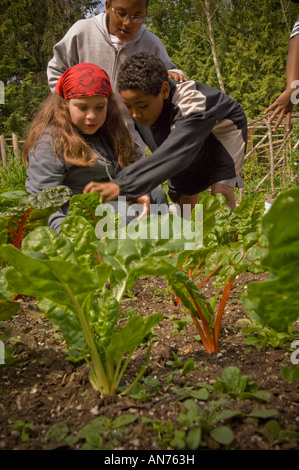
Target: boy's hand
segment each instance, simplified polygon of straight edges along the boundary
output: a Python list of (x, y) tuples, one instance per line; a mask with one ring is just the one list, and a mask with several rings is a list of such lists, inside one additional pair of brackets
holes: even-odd
[(99, 192), (102, 196), (102, 201), (105, 202), (112, 200), (116, 200), (119, 195), (119, 185), (115, 183), (111, 182), (105, 183), (100, 183), (94, 182), (92, 181), (86, 185), (83, 191), (83, 193)]
[(169, 78), (177, 81), (181, 83), (182, 83), (189, 80), (183, 75), (176, 72), (168, 71), (168, 76)]
[(134, 203), (138, 203), (142, 205), (143, 207), (142, 213), (139, 215), (137, 219), (138, 221), (145, 217), (147, 217), (150, 213), (150, 198), (148, 195), (144, 195), (134, 200)]

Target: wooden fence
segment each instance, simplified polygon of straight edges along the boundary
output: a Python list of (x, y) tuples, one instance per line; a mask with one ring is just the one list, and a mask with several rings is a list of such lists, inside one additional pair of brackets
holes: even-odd
[[(292, 129), (288, 133), (285, 129), (285, 118), (281, 123), (276, 132), (273, 132), (273, 125), (268, 124), (268, 116), (264, 115), (260, 116), (253, 120), (248, 122), (248, 129), (247, 152), (245, 158), (244, 168), (246, 168), (246, 161), (248, 164), (253, 157), (255, 162), (260, 167), (261, 173), (265, 173), (255, 187), (256, 191), (262, 188), (263, 185), (269, 178), (272, 195), (276, 191), (275, 184), (275, 176), (279, 175), (282, 180), (288, 179), (291, 182), (299, 178), (299, 141), (293, 138), (295, 132), (299, 127), (299, 114), (292, 113)], [(294, 151), (298, 153), (298, 170), (294, 172), (289, 164), (290, 153)]]
[(0, 150), (2, 161), (3, 166), (7, 166), (7, 151), (8, 147), (13, 149), (13, 154), (15, 158), (21, 158), (21, 145), (25, 142), (20, 140), (19, 139), (17, 135), (13, 133), (11, 138), (7, 138), (3, 135), (0, 136)]

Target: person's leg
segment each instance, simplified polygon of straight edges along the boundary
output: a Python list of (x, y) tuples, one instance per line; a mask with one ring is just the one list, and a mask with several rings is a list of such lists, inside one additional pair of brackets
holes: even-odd
[(230, 186), (220, 183), (216, 183), (211, 186), (211, 194), (212, 196), (216, 196), (216, 194), (221, 194), (226, 198), (226, 202), (229, 207), (230, 207), (233, 211), (236, 206), (234, 191), (234, 187)]
[(177, 202), (180, 208), (181, 217), (186, 218), (190, 218), (193, 209), (197, 203), (199, 197), (199, 193), (191, 196), (180, 196), (179, 200)]

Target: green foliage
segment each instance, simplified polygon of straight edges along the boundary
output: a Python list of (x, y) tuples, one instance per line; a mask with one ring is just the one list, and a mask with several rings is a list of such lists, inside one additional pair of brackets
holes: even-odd
[(27, 442), (30, 438), (30, 430), (32, 430), (35, 428), (34, 427), (33, 423), (26, 423), (21, 420), (17, 420), (8, 426), (12, 429), (19, 432), (19, 437), (22, 443)]
[(5, 104), (4, 104), (0, 114), (0, 133), (10, 137), (12, 133), (16, 133), (19, 137), (23, 136), (24, 132), (40, 104), (49, 94), (49, 88), (45, 81), (45, 77), (42, 81), (40, 76), (36, 76), (33, 72), (29, 71), (24, 77), (22, 81), (15, 81), (9, 82), (5, 88)]
[(297, 188), (285, 192), (278, 196), (268, 213), (263, 217), (263, 230), (269, 241), (269, 252), (262, 262), (269, 273), (267, 280), (249, 284), (247, 292), (243, 297), (243, 303), (247, 310), (248, 316), (280, 332), (288, 332), (289, 327), (299, 318), (299, 240), (299, 189)]
[(0, 221), (0, 243), (12, 243), (18, 248), (20, 248), (24, 237), (35, 228), (42, 225), (46, 225), (49, 217), (53, 213), (65, 203), (69, 201), (71, 194), (69, 189), (63, 185), (55, 188), (49, 188), (35, 195), (28, 195), (27, 191), (21, 190), (5, 192), (0, 193), (0, 202), (1, 206)]
[(292, 340), (299, 336), (289, 326), (288, 332), (279, 332), (275, 330), (264, 325), (262, 325), (258, 322), (250, 319), (243, 319), (239, 321), (249, 325), (244, 328), (242, 332), (245, 336), (244, 344), (251, 345), (261, 348), (265, 348), (270, 347), (275, 348), (286, 349), (290, 347)]
[(295, 364), (293, 364), (290, 366), (283, 367), (281, 370), (281, 374), (284, 379), (290, 383), (295, 382), (293, 381), (299, 380), (299, 371), (298, 362)]
[[(245, 110), (248, 119), (252, 119), (263, 112), (279, 95), (285, 89), (285, 68), (288, 50), (290, 32), (298, 15), (297, 6), (285, 1), (267, 0), (260, 2), (253, 0), (209, 0), (212, 26), (217, 57), (226, 92), (239, 102)], [(157, 0), (151, 2), (149, 24), (155, 33), (164, 40), (170, 56), (176, 64), (180, 68), (191, 78), (219, 88), (219, 84), (212, 55), (204, 0), (194, 0), (179, 2), (172, 0), (165, 1)], [(282, 11), (282, 3), (285, 10), (285, 16)]]
[(75, 435), (71, 435), (68, 427), (64, 422), (55, 424), (50, 428), (46, 434), (44, 441), (53, 449), (62, 445), (71, 445), (78, 444), (80, 450), (101, 450), (114, 449), (119, 444), (119, 440), (131, 437), (133, 423), (137, 420), (137, 416), (130, 414), (123, 414), (112, 420), (106, 417), (102, 417), (96, 418), (86, 425)]
[(31, 119), (39, 104), (49, 92), (47, 83), (46, 70), (48, 62), (51, 58), (53, 46), (58, 42), (75, 22), (89, 14), (96, 14), (103, 3), (86, 0), (62, 0), (58, 2), (50, 0), (20, 0), (16, 1), (4, 0), (1, 2), (0, 21), (0, 80), (5, 84), (5, 103), (0, 110), (0, 133), (9, 137), (13, 131), (21, 136)]
[(21, 159), (13, 158), (8, 152), (7, 166), (2, 166), (0, 163), (0, 193), (6, 191), (15, 191), (20, 189), (25, 190), (25, 182), (27, 177), (26, 172), (25, 165)]
[(281, 429), (281, 427), (277, 420), (271, 420), (265, 424), (262, 431), (259, 432), (268, 440), (271, 445), (272, 446), (286, 442), (293, 438), (297, 438), (299, 437), (299, 433), (294, 431), (285, 430)]
[[(254, 118), (270, 105), (285, 88), (285, 69), (290, 31), (298, 15), (297, 6), (286, 1), (266, 0), (260, 3), (253, 0), (209, 0), (213, 32), (218, 61), (226, 92), (239, 102), (244, 108), (248, 118)], [(1, 5), (0, 20), (0, 80), (5, 84), (5, 103), (0, 110), (0, 132), (8, 136), (15, 132), (22, 136), (38, 105), (48, 93), (46, 70), (47, 64), (52, 56), (52, 48), (76, 21), (87, 16), (97, 14), (105, 3), (86, 0), (63, 0), (56, 2), (49, 0), (19, 1), (3, 0)], [(151, 0), (147, 25), (164, 43), (171, 59), (191, 78), (219, 88), (218, 80), (212, 55), (203, 0)], [(282, 14), (282, 3), (286, 14)]]
[(270, 399), (270, 393), (265, 391), (258, 390), (258, 385), (254, 382), (249, 380), (249, 376), (242, 375), (240, 369), (234, 366), (228, 366), (223, 370), (222, 374), (222, 378), (218, 378), (213, 386), (214, 390), (223, 394), (240, 400), (244, 400), (249, 398), (268, 402)]
[[(22, 244), (22, 252), (11, 245), (4, 245), (0, 248), (1, 256), (9, 265), (4, 274), (6, 282), (13, 293), (19, 293), (37, 298), (39, 306), (49, 319), (59, 326), (70, 349), (70, 353), (77, 358), (84, 358), (90, 366), (90, 380), (95, 389), (103, 395), (115, 393), (123, 376), (129, 361), (136, 349), (156, 324), (164, 318), (161, 313), (144, 318), (134, 315), (122, 328), (116, 327), (119, 314), (119, 303), (121, 296), (117, 300), (113, 295), (115, 290), (104, 290), (112, 268), (108, 265), (98, 265), (92, 268), (80, 257), (84, 231), (83, 224), (81, 228), (82, 237), (72, 237), (72, 241), (81, 247), (76, 250), (72, 242), (65, 235), (59, 235), (48, 227), (39, 227), (27, 235)], [(149, 361), (150, 345), (149, 343), (146, 364), (137, 376), (136, 381), (144, 371)], [(75, 225), (79, 216), (71, 217)], [(87, 227), (91, 223), (81, 217)], [(94, 249), (90, 256), (94, 256)]]

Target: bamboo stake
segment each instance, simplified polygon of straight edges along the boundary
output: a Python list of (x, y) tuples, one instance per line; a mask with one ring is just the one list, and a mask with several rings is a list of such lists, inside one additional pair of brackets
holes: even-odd
[(244, 161), (253, 153), (254, 153), (257, 148), (262, 144), (262, 141), (263, 143), (265, 139), (266, 141), (267, 135), (265, 135), (263, 139), (257, 144), (256, 145), (256, 146), (245, 155)]
[(275, 190), (274, 183), (274, 159), (273, 150), (272, 135), (272, 131), (271, 124), (268, 124), (268, 133), (269, 139), (270, 157), (270, 164), (271, 182), (271, 188), (272, 194), (273, 194)]
[(5, 139), (4, 135), (1, 135), (0, 138), (0, 147), (2, 159), (2, 163), (4, 167), (7, 167), (7, 161), (6, 152), (5, 143)]
[(15, 157), (19, 159), (20, 157), (19, 144), (18, 140), (18, 136), (16, 134), (12, 133), (13, 150)]

